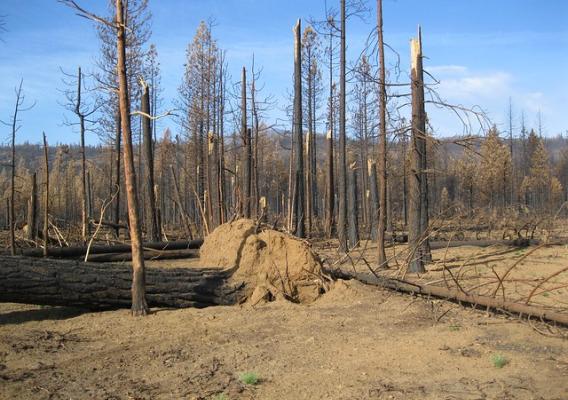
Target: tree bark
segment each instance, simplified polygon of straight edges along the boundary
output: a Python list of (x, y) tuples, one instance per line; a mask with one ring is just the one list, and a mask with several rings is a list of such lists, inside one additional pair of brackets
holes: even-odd
[(506, 301), (499, 297), (495, 298), (491, 297), (465, 293), (457, 289), (453, 289), (431, 285), (424, 285), (409, 281), (378, 277), (365, 273), (351, 273), (341, 274), (349, 278), (353, 278), (367, 284), (377, 286), (404, 293), (424, 295), (468, 304), (482, 308), (484, 310), (491, 309), (498, 312), (511, 312), (521, 316), (533, 317), (537, 319), (555, 322), (568, 327), (568, 314), (554, 311), (540, 306), (526, 305), (528, 304)]
[[(22, 257), (0, 256), (0, 302), (9, 302), (61, 306), (74, 306), (97, 310), (105, 309), (128, 308), (131, 304), (131, 269), (129, 265), (86, 263), (68, 260), (31, 259)], [(149, 268), (146, 273), (146, 296), (149, 307), (200, 307), (237, 304), (244, 296), (244, 285), (239, 283), (233, 284), (229, 282), (231, 271), (214, 269), (159, 269)]]
[(117, 66), (119, 82), (119, 105), (121, 118), (124, 147), (124, 159), (125, 179), (127, 195), (129, 222), (132, 252), (132, 309), (132, 315), (147, 315), (148, 307), (145, 297), (145, 273), (139, 214), (139, 204), (136, 186), (136, 176), (134, 166), (128, 85), (126, 65), (126, 41), (125, 28), (126, 20), (123, 15), (123, 0), (116, 0), (117, 44)]
[(339, 196), (338, 224), (339, 250), (344, 252), (347, 251), (347, 171), (346, 148), (346, 19), (345, 0), (341, 0), (340, 4), (341, 12), (341, 16), (340, 62), (340, 87), (339, 100), (340, 104), (339, 117), (339, 166), (338, 170), (339, 188)]
[[(117, 191), (115, 199), (115, 205), (114, 209), (113, 222), (118, 225), (120, 222), (120, 209), (121, 199), (120, 201), (121, 183), (121, 141), (122, 134), (120, 109), (117, 109), (115, 121), (116, 125), (115, 148), (116, 157), (115, 162), (115, 170), (116, 174), (115, 179), (115, 190)], [(115, 232), (117, 239), (119, 236), (119, 231), (118, 228)]]
[(358, 221), (358, 217), (357, 180), (357, 173), (356, 168), (352, 167), (349, 172), (348, 209), (349, 214), (348, 223), (348, 237), (349, 249), (352, 249), (358, 246), (359, 242)]
[(44, 160), (45, 185), (44, 194), (44, 213), (43, 236), (44, 241), (43, 256), (46, 257), (49, 255), (48, 245), (49, 239), (49, 181), (49, 169), (48, 150), (48, 146), (46, 136), (44, 131), (43, 133)]
[(80, 135), (81, 163), (81, 224), (82, 228), (81, 232), (81, 236), (83, 243), (86, 243), (88, 235), (90, 234), (90, 227), (88, 217), (88, 206), (86, 169), (85, 138), (85, 118), (81, 110), (81, 100), (82, 76), (81, 67), (78, 67), (77, 86), (77, 98), (75, 106), (75, 114), (79, 117)]
[(294, 120), (293, 127), (295, 151), (294, 150), (295, 164), (294, 213), (294, 221), (295, 235), (301, 238), (305, 237), (305, 212), (304, 208), (305, 202), (304, 179), (304, 166), (303, 159), (304, 155), (303, 146), (302, 105), (302, 71), (301, 62), (302, 58), (301, 53), (301, 22), (299, 19), (294, 28), (295, 40), (294, 63), (294, 109), (293, 116)]
[(378, 40), (379, 62), (379, 113), (380, 117), (379, 126), (380, 127), (378, 157), (379, 169), (378, 173), (379, 177), (379, 215), (377, 240), (378, 250), (378, 266), (384, 268), (388, 267), (385, 250), (385, 239), (386, 223), (387, 191), (386, 144), (387, 140), (386, 119), (386, 107), (387, 103), (386, 92), (386, 80), (384, 51), (383, 28), (382, 0), (377, 0), (377, 20)]
[[(146, 230), (147, 240), (155, 242), (160, 240), (160, 234), (157, 219), (155, 194), (154, 191), (154, 166), (153, 145), (152, 126), (150, 117), (142, 116), (143, 147), (145, 163), (145, 180), (144, 184), (146, 195), (146, 200), (145, 204), (146, 208), (145, 216), (146, 222)], [(151, 110), (150, 103), (150, 87), (143, 82), (143, 88), (141, 110), (144, 113), (150, 115)]]
[[(197, 240), (183, 241), (185, 240), (164, 242), (146, 242), (141, 246), (146, 249), (152, 249), (162, 251), (176, 250), (193, 249), (199, 249), (203, 243), (203, 239), (195, 239)], [(79, 257), (84, 256), (87, 251), (87, 246), (71, 246), (69, 247), (57, 247), (49, 248), (49, 255), (56, 258)], [(94, 245), (90, 247), (89, 254), (124, 253), (131, 252), (131, 244), (119, 244), (117, 245)], [(22, 255), (29, 257), (41, 257), (41, 249), (22, 249)]]
[[(370, 183), (370, 208), (371, 230), (371, 240), (378, 240), (379, 234), (378, 224), (379, 220), (380, 209), (379, 194), (377, 182), (377, 176), (376, 163), (369, 161), (368, 166), (369, 172), (368, 172)], [(383, 240), (385, 242), (386, 238), (383, 233)]]
[(27, 235), (27, 239), (30, 240), (35, 241), (37, 237), (37, 184), (36, 173), (34, 173), (31, 178), (31, 191), (30, 196), (28, 200), (27, 211), (27, 229), (28, 227)]

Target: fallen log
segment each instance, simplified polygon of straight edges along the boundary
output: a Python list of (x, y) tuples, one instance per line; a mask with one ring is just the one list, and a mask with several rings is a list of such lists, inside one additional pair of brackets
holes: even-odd
[[(203, 243), (203, 239), (195, 239), (197, 240), (183, 241), (157, 242), (149, 242), (143, 244), (144, 249), (163, 250), (172, 250), (199, 249)], [(87, 246), (71, 246), (69, 247), (49, 247), (48, 252), (50, 257), (59, 258), (67, 258), (80, 257), (87, 254)], [(119, 245), (95, 245), (90, 247), (89, 254), (122, 253), (127, 253), (131, 252), (131, 244), (121, 244)], [(43, 257), (43, 249), (30, 248), (22, 250), (22, 255), (29, 257)]]
[[(109, 264), (83, 263), (78, 261), (4, 256), (0, 256), (0, 302), (8, 302), (32, 304), (81, 307), (95, 310), (123, 308), (131, 308), (131, 293), (132, 271), (130, 266), (121, 264)], [(234, 271), (214, 269), (167, 269), (147, 268), (146, 273), (146, 296), (149, 307), (172, 307), (179, 308), (237, 304), (243, 299), (245, 286), (241, 283), (231, 283), (229, 279)]]
[(94, 220), (90, 220), (91, 224), (95, 225), (99, 225), (108, 227), (113, 228), (116, 230), (121, 229), (128, 230), (128, 226), (126, 224), (122, 224), (101, 220), (103, 221)]
[(377, 276), (367, 273), (345, 272), (341, 271), (338, 276), (350, 279), (355, 279), (363, 283), (381, 287), (404, 293), (432, 296), (443, 299), (472, 305), (478, 307), (488, 308), (497, 311), (504, 311), (527, 317), (554, 322), (568, 327), (568, 313), (564, 313), (538, 306), (530, 305), (503, 300), (502, 298), (496, 298), (471, 294), (455, 289), (449, 289), (444, 287), (431, 285), (423, 285), (414, 282)]
[(539, 245), (541, 241), (532, 239), (518, 239), (514, 240), (474, 240), (452, 241), (430, 241), (431, 250), (465, 246), (482, 247), (488, 247), (492, 246), (499, 245), (514, 247), (527, 247), (533, 245)]
[[(195, 249), (186, 249), (182, 250), (169, 250), (165, 251), (153, 250), (146, 250), (143, 255), (145, 260), (161, 260), (172, 259), (193, 258), (197, 258), (199, 255), (199, 250)], [(87, 262), (126, 262), (132, 260), (132, 253), (109, 253), (89, 254)]]

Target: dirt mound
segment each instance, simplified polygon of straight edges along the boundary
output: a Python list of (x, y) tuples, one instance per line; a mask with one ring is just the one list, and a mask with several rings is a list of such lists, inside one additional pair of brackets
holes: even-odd
[(243, 219), (234, 222), (221, 225), (206, 238), (201, 250), (201, 260), (203, 265), (227, 268), (236, 268), (233, 279), (245, 282), (248, 288), (247, 293), (249, 302), (253, 305), (261, 301), (282, 298), (297, 302), (311, 302), (318, 298), (325, 286), (325, 278), (322, 272), (322, 265), (320, 260), (307, 243), (283, 232), (267, 229), (261, 230), (257, 234), (255, 221)]

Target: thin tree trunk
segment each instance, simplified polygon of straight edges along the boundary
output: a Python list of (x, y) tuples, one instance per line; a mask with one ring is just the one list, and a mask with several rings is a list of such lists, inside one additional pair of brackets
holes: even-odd
[(82, 79), (81, 67), (78, 67), (77, 86), (77, 98), (75, 106), (75, 114), (79, 117), (80, 133), (81, 163), (81, 223), (82, 231), (81, 229), (83, 243), (85, 243), (90, 232), (90, 227), (88, 219), (88, 207), (86, 173), (85, 135), (85, 118), (81, 110)]
[(370, 183), (370, 208), (371, 230), (371, 240), (378, 240), (378, 229), (377, 227), (379, 219), (379, 208), (380, 208), (378, 187), (377, 182), (377, 175), (376, 164), (369, 159), (368, 167), (368, 171)]
[(339, 250), (344, 252), (348, 250), (347, 243), (347, 171), (346, 148), (346, 19), (345, 0), (341, 0), (340, 6), (341, 10), (341, 33), (340, 56), (340, 87), (339, 100), (340, 104), (339, 117), (339, 199), (338, 222)]
[(425, 271), (423, 262), (422, 251), (422, 244), (423, 236), (421, 215), (424, 209), (422, 203), (422, 192), (423, 186), (421, 182), (423, 178), (422, 169), (422, 152), (423, 148), (422, 144), (425, 128), (423, 124), (424, 120), (420, 94), (422, 82), (420, 78), (422, 70), (421, 67), (421, 51), (419, 39), (412, 39), (411, 44), (411, 61), (412, 69), (411, 73), (412, 83), (411, 87), (412, 95), (412, 126), (409, 180), (409, 244), (412, 254), (408, 271), (420, 273)]
[(241, 198), (242, 212), (245, 218), (251, 218), (251, 213), (250, 201), (251, 195), (251, 163), (252, 149), (250, 141), (252, 135), (250, 129), (247, 128), (246, 83), (246, 69), (244, 66), (242, 70), (241, 95), (241, 131), (244, 147), (243, 147), (241, 167), (242, 169), (242, 179)]
[(27, 238), (32, 241), (35, 241), (37, 237), (37, 186), (36, 173), (34, 173), (31, 178), (31, 187), (30, 198), (28, 199), (27, 222), (28, 231), (27, 232)]
[(348, 217), (348, 237), (349, 249), (352, 249), (358, 246), (359, 241), (358, 222), (358, 207), (357, 190), (358, 192), (357, 183), (357, 172), (355, 167), (351, 167), (349, 173), (348, 206), (349, 219)]
[(139, 205), (136, 184), (136, 176), (134, 166), (129, 97), (126, 64), (126, 49), (125, 22), (122, 0), (116, 0), (117, 38), (117, 66), (119, 82), (119, 105), (121, 117), (124, 146), (124, 159), (125, 179), (127, 195), (129, 223), (132, 251), (132, 315), (146, 315), (149, 311), (145, 296), (145, 270), (141, 236), (141, 228), (139, 218)]
[(16, 92), (16, 102), (12, 122), (11, 149), (11, 160), (10, 195), (9, 218), (10, 240), (10, 250), (12, 255), (15, 255), (16, 251), (15, 234), (15, 213), (14, 209), (15, 197), (15, 179), (16, 173), (15, 150), (15, 139), (17, 129), (19, 108), (21, 104), (23, 79), (22, 79)]
[(305, 212), (304, 207), (305, 203), (304, 180), (304, 169), (303, 156), (304, 158), (303, 143), (302, 110), (302, 95), (301, 40), (301, 20), (298, 20), (294, 28), (295, 38), (294, 67), (294, 120), (293, 129), (295, 137), (295, 181), (294, 204), (295, 235), (301, 238), (305, 237)]
[(382, 0), (377, 0), (377, 19), (379, 62), (379, 104), (380, 126), (378, 158), (379, 168), (378, 174), (379, 176), (379, 215), (377, 240), (378, 250), (378, 262), (379, 266), (384, 268), (388, 267), (385, 250), (386, 211), (387, 204), (386, 200), (387, 194), (386, 141), (387, 143), (386, 122), (386, 107), (387, 103), (386, 92), (386, 80), (384, 51), (383, 28)]
[(43, 133), (44, 160), (45, 183), (44, 202), (44, 215), (43, 234), (44, 244), (43, 253), (44, 257), (48, 257), (48, 244), (49, 236), (48, 232), (49, 224), (49, 171), (48, 148), (47, 141), (45, 133)]
[[(113, 221), (116, 225), (120, 223), (120, 206), (121, 202), (120, 198), (121, 186), (121, 150), (122, 130), (122, 126), (120, 108), (118, 108), (115, 120), (116, 126), (115, 149), (115, 170), (116, 174), (115, 179), (115, 189), (117, 192), (115, 199), (115, 205), (114, 212)], [(115, 232), (117, 239), (119, 236), (119, 232), (117, 229)]]
[[(146, 234), (149, 241), (158, 241), (160, 237), (159, 227), (157, 222), (156, 203), (154, 193), (154, 166), (153, 145), (152, 126), (151, 119), (146, 116), (142, 116), (142, 127), (143, 141), (142, 145), (144, 154), (145, 166), (144, 188), (146, 193), (146, 200), (145, 204), (146, 210), (145, 214), (146, 228)], [(150, 87), (143, 81), (143, 88), (141, 109), (142, 113), (150, 115), (151, 110), (150, 103)]]
[(421, 176), (420, 183), (420, 193), (421, 199), (420, 204), (421, 208), (420, 219), (420, 232), (422, 237), (421, 244), (421, 257), (425, 263), (431, 262), (432, 258), (428, 235), (427, 234), (429, 226), (429, 198), (428, 171), (427, 141), (426, 124), (425, 100), (424, 93), (423, 62), (422, 53), (422, 40), (420, 26), (418, 29), (418, 50), (416, 76), (419, 83), (415, 88), (418, 99), (417, 105), (419, 108), (418, 114), (419, 118), (418, 122), (420, 153), (420, 172)]

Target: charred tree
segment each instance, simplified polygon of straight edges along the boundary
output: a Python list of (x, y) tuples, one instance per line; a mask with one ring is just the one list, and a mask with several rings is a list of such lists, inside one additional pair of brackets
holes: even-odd
[(247, 88), (246, 69), (244, 66), (242, 70), (241, 89), (241, 132), (243, 144), (243, 150), (241, 160), (241, 171), (242, 175), (241, 194), (241, 199), (242, 213), (246, 219), (251, 217), (251, 205), (252, 173), (251, 163), (252, 153), (252, 145), (251, 141), (252, 137), (252, 132), (247, 126)]
[(44, 257), (49, 256), (48, 250), (49, 234), (49, 167), (48, 150), (48, 146), (46, 136), (44, 132), (43, 135), (44, 159), (44, 213), (43, 234), (44, 244), (43, 253)]
[(294, 210), (293, 215), (294, 221), (295, 235), (301, 238), (305, 237), (305, 213), (304, 209), (305, 201), (304, 183), (303, 142), (302, 109), (302, 66), (301, 37), (301, 20), (298, 20), (294, 28), (295, 39), (294, 64), (294, 101), (293, 124), (294, 146), (295, 146), (294, 157), (294, 202)]
[(378, 41), (379, 63), (379, 129), (378, 164), (379, 168), (378, 175), (379, 180), (378, 184), (379, 188), (379, 205), (378, 228), (377, 238), (378, 252), (378, 261), (379, 267), (388, 267), (385, 250), (385, 236), (387, 215), (386, 212), (387, 203), (386, 199), (387, 195), (387, 189), (386, 144), (387, 140), (386, 117), (387, 96), (386, 93), (386, 79), (384, 49), (383, 26), (382, 0), (377, 0), (377, 21)]
[(144, 173), (145, 171), (144, 184), (146, 198), (145, 207), (145, 226), (147, 239), (153, 242), (159, 240), (160, 234), (157, 217), (156, 206), (156, 202), (154, 190), (154, 165), (152, 123), (151, 124), (150, 87), (144, 81), (140, 81), (143, 87), (141, 110), (143, 114), (142, 119), (143, 148), (145, 164)]
[(37, 201), (37, 184), (36, 173), (33, 173), (31, 177), (31, 187), (30, 196), (28, 200), (27, 209), (27, 240), (35, 241), (37, 237), (37, 208), (38, 210)]
[(346, 148), (346, 9), (345, 0), (341, 0), (340, 5), (340, 22), (341, 26), (340, 31), (340, 74), (339, 111), (339, 145), (338, 154), (339, 158), (338, 175), (338, 196), (339, 200), (338, 221), (338, 226), (337, 226), (339, 242), (339, 249), (344, 252), (348, 250), (347, 243), (347, 171)]
[(357, 172), (354, 164), (352, 165), (349, 171), (348, 190), (348, 242), (350, 250), (358, 246), (359, 242), (358, 215), (358, 204), (359, 204), (357, 196), (358, 189), (357, 180)]
[(412, 128), (410, 148), (410, 167), (408, 185), (409, 243), (412, 253), (409, 268), (409, 272), (424, 272), (424, 243), (427, 239), (425, 235), (423, 213), (425, 209), (423, 191), (426, 186), (423, 182), (425, 175), (423, 168), (423, 153), (425, 149), (425, 130), (426, 118), (424, 108), (421, 41), (420, 37), (411, 40), (411, 80), (412, 102)]
[[(75, 261), (0, 256), (0, 301), (46, 305), (73, 306), (96, 310), (127, 308), (131, 305), (131, 267), (123, 264), (108, 264), (86, 263)], [(147, 301), (149, 306), (158, 307), (200, 307), (237, 304), (246, 298), (246, 285), (240, 282), (230, 282), (231, 271), (215, 269), (156, 269), (152, 268), (147, 271)]]

